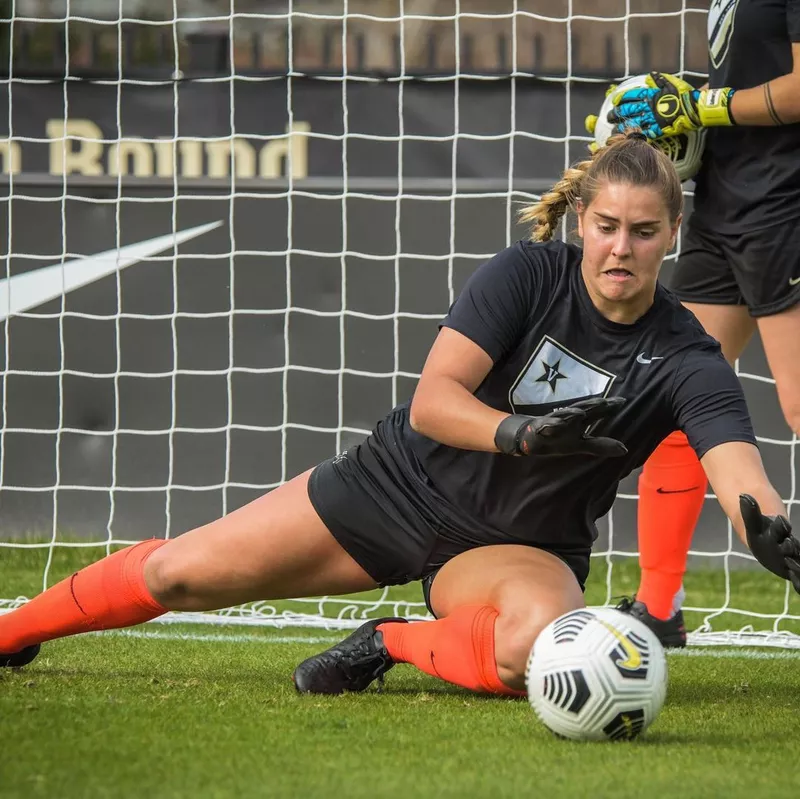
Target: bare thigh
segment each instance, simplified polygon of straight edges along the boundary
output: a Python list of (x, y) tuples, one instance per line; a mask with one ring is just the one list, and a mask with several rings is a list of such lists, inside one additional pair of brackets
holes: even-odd
[(495, 627), (495, 655), (500, 679), (509, 687), (524, 690), (524, 675), (529, 653), (538, 634), (549, 623), (562, 614), (584, 606), (583, 594), (572, 571), (555, 555), (533, 547), (509, 544), (480, 547), (460, 554), (444, 565), (435, 578), (431, 587), (430, 599), (433, 610), (440, 619), (445, 617), (461, 606), (472, 604), (485, 604), (494, 607), (499, 613)]
[(337, 542), (313, 508), (307, 493), (309, 470), (276, 489), (220, 519), (177, 537), (155, 551), (145, 564), (145, 581), (154, 598), (167, 608), (178, 610), (207, 610), (228, 607), (250, 601), (355, 592), (376, 587), (376, 583)]
[(783, 312), (753, 320), (745, 306), (729, 306), (693, 303), (682, 303), (696, 315), (706, 331), (720, 342), (724, 356), (731, 364), (740, 356), (756, 328), (759, 332), (772, 376), (776, 382), (777, 393), (785, 419), (793, 432), (800, 435), (800, 358), (797, 353), (800, 342), (800, 304)]
[(684, 302), (683, 305), (695, 315), (707, 333), (720, 342), (723, 354), (727, 361), (732, 364), (740, 357), (756, 328), (756, 322), (750, 315), (746, 306), (740, 305), (724, 305)]
[(775, 379), (778, 396), (785, 419), (794, 433), (800, 435), (800, 354), (800, 304), (778, 314), (762, 317), (757, 320), (759, 331), (772, 375)]

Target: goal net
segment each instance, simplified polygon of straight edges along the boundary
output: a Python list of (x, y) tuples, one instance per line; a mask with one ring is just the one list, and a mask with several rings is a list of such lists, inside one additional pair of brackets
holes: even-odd
[[(0, 433), (0, 611), (9, 611), (70, 572), (120, 546), (150, 537), (173, 537), (225, 514), (362, 439), (385, 412), (410, 396), (439, 321), (474, 268), (525, 233), (514, 221), (520, 204), (537, 198), (587, 147), (583, 118), (598, 109), (608, 82), (656, 68), (702, 82), (706, 70), (706, 4), (689, 0), (207, 0), (203, 2), (15, 0), (2, 40), (1, 237), (4, 265), (0, 283), (2, 429)], [(685, 607), (693, 641), (799, 645), (800, 605), (786, 584), (756, 568), (710, 494), (692, 546)], [(254, 604), (210, 614), (168, 614), (163, 620), (351, 628), (372, 614), (425, 617), (418, 585), (355, 596)], [(738, 364), (770, 477), (793, 513), (797, 505), (797, 447), (781, 416), (762, 351), (755, 342)], [(636, 474), (625, 480), (612, 513), (601, 522), (586, 599), (609, 605), (637, 588)]]

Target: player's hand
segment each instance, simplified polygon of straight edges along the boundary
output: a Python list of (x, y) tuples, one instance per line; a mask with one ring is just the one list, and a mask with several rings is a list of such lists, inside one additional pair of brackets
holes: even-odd
[[(597, 115), (589, 115), (585, 118), (584, 125), (586, 130), (590, 135), (594, 136), (598, 117)], [(587, 147), (593, 155), (600, 147), (596, 141), (592, 141)], [(607, 97), (617, 89), (618, 84), (610, 84), (606, 90), (605, 95)]]
[(667, 73), (651, 72), (646, 79), (647, 88), (638, 88), (620, 92), (613, 97), (615, 107), (608, 115), (608, 121), (615, 124), (615, 132), (623, 132), (625, 127), (639, 127), (648, 138), (655, 139), (679, 134), (709, 126), (729, 126), (734, 124), (729, 109), (729, 102), (734, 90), (728, 88), (697, 90), (684, 80)]
[(585, 454), (603, 457), (617, 457), (627, 454), (627, 449), (623, 443), (613, 438), (591, 436), (587, 431), (591, 425), (616, 413), (625, 403), (625, 397), (597, 398), (582, 401), (539, 417), (512, 415), (503, 420), (498, 427), (494, 441), (501, 452), (514, 455), (560, 455)]
[[(586, 130), (590, 135), (594, 136), (596, 126), (598, 119), (597, 115), (589, 115), (585, 118), (584, 125)], [(589, 151), (593, 154), (600, 148), (596, 141), (591, 141), (588, 146)], [(611, 86), (615, 89), (615, 84)]]
[(796, 591), (800, 594), (800, 541), (792, 535), (790, 522), (784, 517), (763, 515), (756, 500), (751, 495), (743, 494), (739, 497), (740, 511), (744, 522), (747, 541), (752, 553), (761, 565), (778, 576), (791, 581)]

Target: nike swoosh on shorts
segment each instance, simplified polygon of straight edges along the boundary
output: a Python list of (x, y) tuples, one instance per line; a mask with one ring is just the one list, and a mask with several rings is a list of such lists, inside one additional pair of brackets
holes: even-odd
[(167, 249), (201, 235), (220, 226), (223, 221), (217, 221), (113, 249), (93, 255), (31, 270), (27, 272), (0, 280), (0, 322), (15, 314), (21, 313), (95, 281)]

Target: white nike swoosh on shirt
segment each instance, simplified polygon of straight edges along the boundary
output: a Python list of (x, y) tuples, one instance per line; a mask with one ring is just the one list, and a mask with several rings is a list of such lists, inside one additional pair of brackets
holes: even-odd
[(113, 249), (93, 255), (31, 270), (24, 273), (0, 280), (0, 322), (15, 314), (21, 313), (102, 278), (144, 259), (210, 231), (220, 226), (223, 221), (217, 221)]
[(798, 278), (790, 278), (789, 281), (790, 286), (794, 286), (800, 284), (800, 277), (796, 277)]
[(664, 358), (664, 356), (654, 356), (651, 358), (646, 358), (643, 352), (638, 355), (636, 359), (638, 363), (647, 365), (656, 360), (660, 360)]

